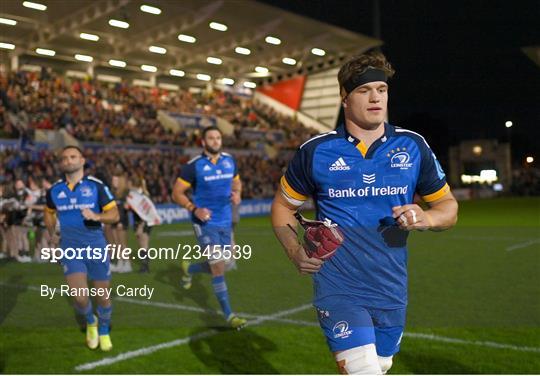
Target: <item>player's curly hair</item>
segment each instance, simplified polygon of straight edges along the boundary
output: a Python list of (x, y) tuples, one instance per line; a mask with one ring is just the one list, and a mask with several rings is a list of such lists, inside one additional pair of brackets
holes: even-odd
[(375, 68), (384, 71), (387, 77), (390, 78), (394, 75), (395, 71), (382, 53), (378, 51), (371, 51), (366, 53), (356, 56), (348, 60), (340, 69), (338, 73), (338, 80), (340, 88), (340, 92), (343, 93), (344, 87), (344, 83), (348, 81), (351, 77), (363, 74), (369, 67)]

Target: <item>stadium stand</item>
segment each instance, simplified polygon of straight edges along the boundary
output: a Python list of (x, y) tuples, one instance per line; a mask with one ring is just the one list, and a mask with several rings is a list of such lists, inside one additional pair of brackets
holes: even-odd
[(2, 119), (2, 137), (15, 138), (38, 129), (47, 130), (64, 128), (78, 140), (119, 144), (129, 144), (136, 143), (187, 146), (192, 146), (197, 139), (194, 130), (184, 129), (176, 133), (164, 127), (157, 118), (158, 111), (198, 114), (221, 117), (234, 125), (234, 136), (225, 139), (225, 145), (229, 147), (247, 147), (249, 143), (242, 139), (242, 133), (247, 129), (260, 132), (255, 136), (264, 137), (263, 132), (271, 130), (278, 131), (281, 137), (273, 140), (266, 138), (262, 140), (280, 148), (293, 149), (316, 132), (307, 128), (297, 120), (278, 114), (269, 107), (227, 92), (216, 90), (208, 94), (193, 95), (186, 90), (168, 91), (163, 89), (141, 87), (125, 84), (105, 84), (95, 80), (84, 80), (62, 77), (44, 69), (41, 73), (17, 71), (0, 78), (2, 85), (0, 92)]

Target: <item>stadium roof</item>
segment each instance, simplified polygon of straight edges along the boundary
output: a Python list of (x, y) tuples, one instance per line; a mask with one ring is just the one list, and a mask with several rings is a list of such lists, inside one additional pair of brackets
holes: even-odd
[(523, 47), (522, 50), (534, 63), (540, 67), (540, 46), (530, 46), (526, 47)]
[[(0, 53), (4, 64), (8, 64), (9, 56), (19, 55), (19, 64), (48, 64), (58, 69), (85, 71), (91, 64), (96, 74), (116, 75), (125, 78), (147, 78), (155, 74), (157, 82), (174, 83), (182, 86), (205, 85), (204, 81), (196, 79), (198, 73), (209, 75), (212, 79), (231, 78), (238, 83), (247, 80), (259, 83), (282, 79), (299, 73), (304, 74), (326, 69), (337, 65), (347, 57), (383, 44), (379, 40), (298, 15), (254, 1), (154, 0), (148, 2), (129, 0), (36, 0), (32, 2), (13, 0), (3, 0), (0, 9), (0, 43), (4, 43)], [(38, 54), (38, 48), (55, 51), (54, 57)], [(125, 62), (125, 68), (111, 67), (110, 60)], [(99, 37), (97, 42), (81, 38), (81, 33), (87, 34)], [(185, 73), (184, 77), (171, 76), (171, 69), (177, 70)], [(79, 59), (94, 59), (91, 63), (74, 59), (77, 54)], [(143, 64), (147, 70), (158, 69), (149, 73), (142, 70)], [(46, 6), (46, 10), (38, 10), (40, 4)], [(128, 28), (114, 27), (111, 23), (117, 24)], [(148, 49), (154, 45), (154, 53)]]

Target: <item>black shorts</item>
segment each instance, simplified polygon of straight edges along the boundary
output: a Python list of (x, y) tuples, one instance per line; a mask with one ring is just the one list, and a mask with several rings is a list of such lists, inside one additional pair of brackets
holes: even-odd
[(113, 228), (117, 228), (120, 223), (126, 231), (127, 230), (129, 226), (129, 221), (128, 212), (124, 207), (123, 203), (117, 205), (119, 213), (119, 221), (112, 225)]
[(152, 227), (148, 225), (145, 221), (142, 220), (138, 214), (133, 211), (132, 210), (134, 222), (134, 231), (137, 231), (138, 227), (142, 225), (143, 227), (143, 232), (147, 234), (150, 234), (152, 229)]

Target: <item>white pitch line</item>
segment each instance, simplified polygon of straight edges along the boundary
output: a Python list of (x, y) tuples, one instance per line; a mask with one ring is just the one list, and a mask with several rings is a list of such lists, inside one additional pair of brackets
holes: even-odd
[(511, 251), (527, 247), (534, 244), (540, 243), (540, 239), (534, 239), (526, 242), (515, 244), (507, 248), (506, 247), (506, 251)]
[[(74, 368), (75, 371), (84, 371), (93, 369), (97, 367), (114, 364), (123, 361), (137, 357), (147, 355), (163, 349), (184, 345), (190, 342), (209, 337), (221, 333), (218, 331), (213, 329), (190, 336), (167, 342), (154, 345), (123, 353), (120, 354), (114, 357), (107, 357), (95, 362), (91, 362), (79, 365)], [(252, 321), (249, 322), (250, 327), (270, 320), (275, 319), (305, 310), (313, 306), (310, 304), (306, 304), (292, 309), (277, 312), (271, 315), (261, 316)]]
[(491, 236), (471, 235), (449, 235), (450, 238), (457, 239), (467, 240), (492, 241), (498, 241), (496, 242), (505, 241), (520, 241), (520, 240), (524, 241), (530, 239), (530, 238), (515, 239), (517, 238), (515, 237), (503, 236), (489, 235)]
[(494, 348), (499, 349), (506, 349), (518, 351), (540, 353), (540, 348), (536, 347), (521, 346), (508, 344), (500, 343), (489, 341), (481, 341), (467, 340), (455, 338), (440, 336), (432, 334), (404, 332), (404, 336), (406, 337), (423, 339), (442, 342), (448, 343), (468, 345), (474, 345), (478, 346)]
[(109, 365), (133, 358), (150, 354), (163, 349), (184, 345), (190, 342), (194, 341), (218, 334), (217, 330), (212, 329), (207, 331), (196, 334), (192, 336), (186, 337), (168, 342), (162, 343), (152, 346), (141, 348), (136, 350), (123, 353), (120, 354), (115, 357), (110, 357), (104, 358), (99, 361), (82, 364), (74, 368), (75, 371), (84, 371), (93, 369), (97, 367)]
[(29, 285), (11, 284), (10, 283), (0, 282), (0, 285), (3, 286), (18, 289), (25, 289), (35, 291), (40, 291), (40, 288), (36, 286)]
[[(171, 303), (148, 301), (130, 298), (114, 296), (114, 301), (121, 301), (127, 303), (136, 304), (146, 306), (171, 309), (201, 313), (207, 313), (214, 314), (221, 317), (220, 311), (209, 309), (205, 309), (198, 307), (186, 305)], [(299, 320), (283, 318), (272, 318), (268, 320), (272, 321), (303, 326), (312, 326), (316, 327), (320, 326), (316, 322), (312, 321)], [(29, 285), (27, 286), (0, 282), (0, 285), (13, 288), (24, 289), (35, 291), (40, 291), (40, 287)], [(239, 312), (238, 314), (249, 319), (255, 319), (264, 316)]]
[(200, 313), (216, 313), (216, 311), (209, 309), (205, 309), (198, 307), (191, 306), (178, 304), (159, 302), (144, 301), (142, 300), (122, 297), (114, 296), (114, 301), (120, 301), (128, 303), (154, 307), (173, 309), (195, 312)]
[(162, 231), (157, 234), (159, 238), (160, 237), (183, 237), (194, 236), (194, 234), (193, 230), (184, 230), (182, 231)]
[[(432, 334), (411, 332), (405, 332), (403, 336), (407, 337), (449, 343), (465, 345), (471, 345), (499, 349), (505, 349), (524, 352), (529, 352), (540, 353), (540, 347), (521, 346), (490, 341), (478, 341), (447, 337)], [(147, 302), (135, 299), (115, 297), (127, 303), (139, 304), (158, 307), (198, 312), (217, 312), (207, 310), (197, 307), (158, 302)], [(274, 317), (274, 315), (264, 316), (259, 316), (243, 314), (245, 316), (255, 318), (253, 325), (260, 324), (256, 320), (265, 319), (262, 321), (277, 321), (305, 326), (320, 326), (316, 323), (302, 320), (293, 320), (280, 317)], [(0, 282), (0, 285), (17, 288), (25, 288), (32, 290), (39, 291), (38, 286), (30, 286), (16, 285)], [(210, 335), (217, 334), (213, 329), (206, 332), (202, 332), (191, 337), (192, 340), (204, 338)], [(293, 314), (304, 310), (312, 306), (306, 305), (288, 311), (283, 311), (283, 316)], [(170, 342), (175, 344), (163, 347), (166, 348), (185, 344), (183, 341), (189, 342), (189, 337)], [(159, 344), (152, 347), (160, 346)], [(152, 352), (159, 350), (158, 348)]]
[[(221, 312), (213, 309), (207, 309), (186, 305), (152, 301), (146, 301), (138, 299), (119, 297), (115, 297), (114, 300), (134, 304), (153, 307), (172, 309), (202, 313), (209, 313), (217, 316), (221, 316)], [(268, 320), (304, 326), (320, 326), (315, 322), (301, 320), (297, 320), (282, 318), (271, 318)], [(238, 315), (250, 319), (255, 319), (267, 316), (261, 315), (256, 315), (242, 312), (238, 312)]]

